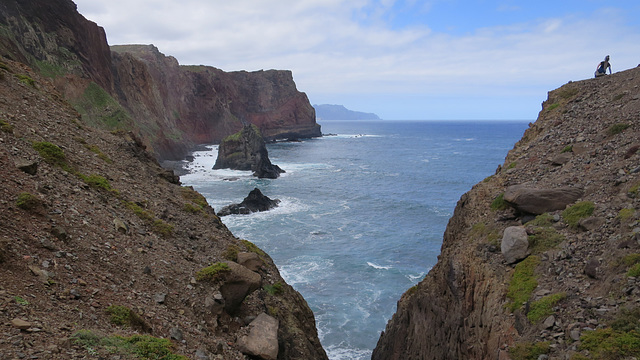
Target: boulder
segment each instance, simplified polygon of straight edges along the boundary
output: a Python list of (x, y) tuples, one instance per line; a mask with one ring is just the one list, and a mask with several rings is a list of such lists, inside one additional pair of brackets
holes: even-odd
[(263, 263), (258, 254), (253, 252), (240, 252), (237, 256), (237, 260), (238, 264), (246, 267), (252, 271), (257, 271), (262, 267)]
[(279, 325), (278, 320), (262, 312), (259, 316), (248, 325), (249, 329), (248, 335), (242, 336), (237, 341), (239, 350), (246, 355), (253, 356), (266, 360), (276, 360), (278, 355), (278, 329)]
[(280, 200), (276, 199), (272, 199), (262, 194), (258, 188), (254, 188), (242, 202), (238, 204), (232, 204), (224, 207), (216, 214), (220, 217), (232, 214), (248, 214), (254, 212), (266, 211), (278, 206)]
[(225, 263), (229, 266), (229, 270), (225, 275), (224, 281), (220, 288), (221, 293), (225, 303), (224, 308), (227, 313), (232, 314), (238, 309), (246, 297), (261, 286), (262, 279), (260, 275), (234, 262), (229, 261)]
[(525, 228), (520, 226), (513, 226), (505, 229), (503, 235), (501, 246), (501, 251), (507, 263), (510, 264), (514, 263), (527, 257), (529, 253), (528, 248), (529, 244), (528, 240), (528, 236)]
[(15, 163), (17, 168), (26, 173), (30, 175), (36, 175), (38, 170), (38, 162), (36, 161), (22, 160), (17, 160)]
[(521, 212), (539, 215), (544, 213), (563, 209), (568, 205), (578, 200), (583, 194), (583, 190), (578, 188), (569, 187), (565, 187), (554, 189), (541, 189), (528, 187), (521, 185), (515, 185), (507, 188), (504, 195), (504, 200), (515, 208)]
[(266, 144), (258, 128), (254, 125), (247, 125), (239, 132), (229, 136), (224, 139), (219, 146), (217, 159), (213, 169), (221, 169), (228, 168), (236, 170), (252, 170), (254, 176), (261, 178), (270, 178), (275, 179), (285, 171), (276, 165), (272, 164), (268, 157), (268, 152), (266, 148)]

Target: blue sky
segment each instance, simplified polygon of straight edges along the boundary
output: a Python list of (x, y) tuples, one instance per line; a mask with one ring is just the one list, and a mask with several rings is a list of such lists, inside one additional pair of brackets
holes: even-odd
[(614, 73), (640, 65), (640, 1), (591, 1), (433, 0), (429, 1), (409, 0), (181, 0), (75, 0), (81, 13), (105, 28), (110, 44), (155, 44), (164, 54), (176, 57), (181, 64), (204, 64), (230, 71), (238, 70), (283, 69), (292, 70), (298, 89), (307, 93), (312, 104), (341, 104), (353, 110), (377, 113), (383, 119), (501, 119), (534, 120), (548, 92), (567, 82), (591, 78), (598, 63), (609, 53)]

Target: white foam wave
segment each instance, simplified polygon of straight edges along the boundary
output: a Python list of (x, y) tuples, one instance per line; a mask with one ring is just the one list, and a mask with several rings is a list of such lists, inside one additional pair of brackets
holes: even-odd
[(327, 269), (333, 268), (333, 263), (331, 260), (318, 257), (308, 256), (301, 256), (291, 260), (291, 263), (280, 266), (281, 275), (287, 283), (295, 287), (298, 284), (304, 284), (312, 282), (319, 276), (327, 273)]
[(378, 265), (374, 263), (370, 262), (367, 262), (367, 266), (368, 265), (376, 269), (388, 270), (392, 268), (392, 266), (386, 266)]
[(330, 360), (356, 360), (369, 359), (371, 356), (372, 350), (356, 349), (346, 347), (342, 344), (335, 346), (330, 346), (326, 347), (327, 356), (328, 356)]

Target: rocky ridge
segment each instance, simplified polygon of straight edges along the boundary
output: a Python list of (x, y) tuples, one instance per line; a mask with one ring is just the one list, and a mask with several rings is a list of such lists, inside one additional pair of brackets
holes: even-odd
[[(318, 339), (313, 314), (300, 294), (284, 282), (270, 257), (254, 245), (232, 235), (200, 194), (179, 184), (179, 178), (161, 167), (135, 134), (123, 131), (108, 132), (90, 127), (56, 89), (53, 83), (20, 63), (1, 58), (0, 70), (0, 275), (0, 359), (79, 359), (95, 358), (116, 359), (133, 359), (131, 345), (169, 351), (177, 359), (246, 359), (249, 353), (264, 359), (327, 359)], [(258, 326), (253, 321), (259, 318), (269, 326)]]
[[(462, 196), (446, 229), (438, 262), (422, 282), (402, 295), (396, 312), (381, 335), (372, 359), (621, 359), (638, 357), (640, 351), (638, 335), (640, 280), (640, 224), (639, 219), (640, 153), (640, 67), (600, 78), (571, 82), (549, 93), (536, 122), (532, 124), (495, 173)], [(505, 258), (504, 251), (523, 234), (526, 240), (525, 251), (517, 259)], [(523, 195), (530, 196), (527, 201), (517, 201)], [(567, 202), (553, 202), (566, 195)]]

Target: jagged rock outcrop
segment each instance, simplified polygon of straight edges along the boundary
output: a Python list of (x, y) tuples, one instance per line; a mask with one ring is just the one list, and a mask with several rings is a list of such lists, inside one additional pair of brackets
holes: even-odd
[(223, 169), (228, 168), (236, 170), (249, 170), (253, 171), (253, 175), (259, 178), (269, 178), (273, 179), (278, 178), (280, 174), (285, 172), (281, 168), (276, 165), (272, 164), (268, 156), (268, 152), (266, 148), (266, 144), (258, 128), (254, 125), (248, 125), (243, 127), (241, 131), (225, 138), (218, 147), (218, 156), (214, 165), (213, 169)]
[(281, 200), (275, 199), (271, 199), (263, 194), (258, 188), (254, 188), (247, 197), (246, 196), (240, 204), (232, 204), (224, 207), (216, 214), (221, 217), (233, 214), (248, 214), (255, 212), (267, 211), (278, 206)]
[(209, 66), (180, 66), (175, 58), (164, 56), (152, 45), (108, 46), (104, 30), (78, 13), (72, 0), (7, 0), (0, 3), (0, 24), (6, 31), (0, 32), (0, 55), (29, 64), (51, 78), (56, 86), (83, 116), (83, 122), (110, 130), (131, 130), (137, 134), (151, 153), (161, 160), (182, 159), (194, 144), (219, 142), (226, 136), (240, 130), (245, 122), (255, 124), (267, 140), (321, 136), (320, 127), (315, 121), (315, 112), (304, 93), (298, 91), (290, 71), (225, 72)]
[[(539, 353), (546, 353), (549, 359), (568, 359), (580, 352), (581, 358), (621, 358), (640, 356), (639, 350), (613, 345), (617, 339), (637, 338), (636, 315), (640, 310), (635, 300), (640, 294), (640, 285), (636, 277), (639, 259), (640, 159), (638, 141), (640, 134), (640, 67), (597, 79), (571, 82), (549, 93), (536, 122), (531, 125), (496, 172), (461, 197), (445, 232), (439, 261), (419, 284), (405, 293), (399, 301), (397, 310), (383, 332), (373, 353), (372, 360), (409, 359), (481, 359), (538, 358)], [(521, 210), (498, 206), (501, 199), (511, 199), (505, 192), (512, 186), (525, 184), (532, 189), (582, 189), (560, 205), (530, 209), (525, 203), (512, 200)], [(507, 264), (497, 244), (506, 229), (514, 226), (527, 228), (531, 255), (515, 265)], [(631, 330), (619, 327), (620, 322), (632, 321)], [(572, 153), (561, 161), (554, 161), (561, 153)], [(525, 212), (541, 214), (534, 219)]]

